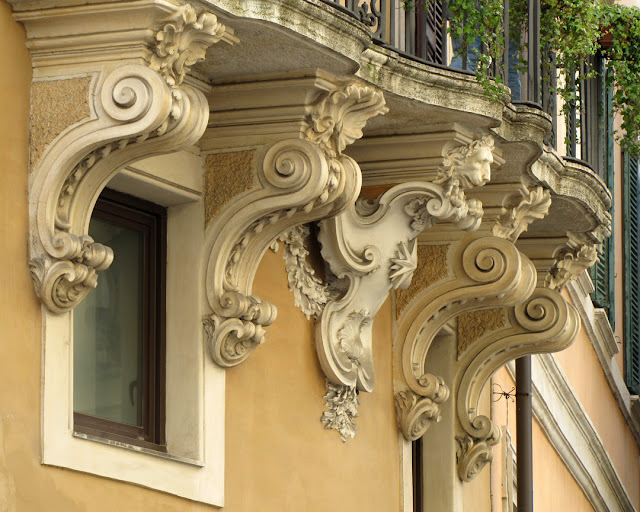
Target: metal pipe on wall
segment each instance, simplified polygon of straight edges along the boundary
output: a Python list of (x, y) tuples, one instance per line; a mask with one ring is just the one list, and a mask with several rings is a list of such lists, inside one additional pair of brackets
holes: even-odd
[(525, 356), (516, 360), (516, 425), (517, 439), (516, 443), (517, 457), (517, 500), (518, 512), (533, 512), (533, 484), (532, 451), (532, 402), (531, 379), (531, 356)]

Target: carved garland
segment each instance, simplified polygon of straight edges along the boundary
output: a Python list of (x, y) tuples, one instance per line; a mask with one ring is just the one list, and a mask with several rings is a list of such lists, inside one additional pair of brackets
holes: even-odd
[(275, 143), (264, 154), (258, 167), (258, 181), (261, 186), (228, 205), (213, 222), (207, 233), (209, 260), (206, 277), (207, 295), (212, 311), (204, 320), (210, 353), (216, 363), (224, 367), (234, 366), (246, 359), (254, 348), (264, 341), (264, 328), (276, 319), (276, 307), (251, 295), (252, 283), (260, 260), (265, 251), (278, 235), (292, 226), (336, 214), (355, 201), (361, 185), (360, 170), (355, 161), (341, 152), (350, 143), (362, 136), (362, 129), (369, 118), (387, 111), (382, 94), (367, 86), (354, 82), (336, 85), (334, 90), (321, 96), (310, 109), (304, 139), (291, 139)]
[(99, 117), (67, 131), (48, 147), (37, 169), (31, 195), (37, 234), (29, 264), (36, 291), (47, 308), (56, 313), (64, 313), (74, 308), (97, 284), (97, 272), (108, 268), (113, 259), (113, 250), (93, 241), (87, 233), (89, 220), (96, 197), (117, 170), (131, 161), (156, 154), (169, 152), (194, 144), (204, 132), (208, 118), (208, 103), (201, 92), (183, 83), (183, 79), (192, 64), (203, 59), (207, 48), (222, 38), (226, 30), (213, 14), (205, 13), (198, 16), (192, 6), (186, 5), (177, 9), (156, 34), (156, 44), (148, 67), (137, 64), (125, 64), (111, 71), (105, 70), (97, 77), (94, 108)]

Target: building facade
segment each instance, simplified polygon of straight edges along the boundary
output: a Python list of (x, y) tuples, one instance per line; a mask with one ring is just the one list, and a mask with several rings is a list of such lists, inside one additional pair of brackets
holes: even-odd
[[(80, 3), (72, 0), (0, 0), (0, 35), (8, 60), (1, 89), (2, 225), (4, 280), (0, 302), (3, 356), (0, 367), (0, 511), (214, 510), (244, 511), (517, 511), (516, 359), (531, 356), (533, 502), (538, 511), (640, 511), (640, 421), (634, 376), (640, 362), (638, 298), (638, 165), (613, 140), (613, 121), (598, 108), (607, 103), (607, 87), (592, 80), (581, 91), (584, 106), (595, 99), (581, 126), (556, 114), (533, 57), (510, 83), (513, 97), (490, 98), (472, 73), (451, 66), (454, 43), (439, 29), (446, 12), (420, 4), (407, 12), (401, 2), (338, 2), (318, 0), (215, 0), (189, 3), (149, 0)], [(496, 74), (509, 75), (508, 61)]]

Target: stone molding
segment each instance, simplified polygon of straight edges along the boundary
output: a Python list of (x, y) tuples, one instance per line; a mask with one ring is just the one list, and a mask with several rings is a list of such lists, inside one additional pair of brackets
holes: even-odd
[(322, 246), (321, 253), (333, 272), (343, 283), (341, 296), (328, 301), (316, 325), (316, 347), (322, 367), (328, 379), (334, 383), (368, 392), (372, 391), (374, 383), (372, 344), (372, 330), (373, 318), (386, 299), (391, 290), (407, 288), (417, 264), (416, 238), (422, 231), (431, 227), (439, 220), (452, 222), (461, 230), (472, 231), (477, 229), (482, 219), (482, 206), (477, 200), (467, 199), (463, 190), (484, 184), (490, 179), (490, 166), (492, 162), (493, 138), (484, 138), (449, 150), (435, 182), (409, 182), (394, 186), (374, 201), (361, 200), (338, 216), (320, 222), (318, 238)]
[(210, 354), (216, 363), (224, 367), (234, 366), (245, 360), (256, 347), (264, 341), (264, 328), (276, 319), (276, 307), (251, 294), (253, 280), (259, 263), (265, 251), (282, 232), (296, 225), (335, 215), (353, 203), (360, 191), (361, 181), (360, 169), (355, 161), (341, 152), (344, 148), (362, 135), (362, 129), (370, 117), (387, 112), (382, 94), (372, 88), (353, 81), (331, 83), (324, 80), (329, 90), (323, 92), (307, 107), (302, 138), (280, 140), (263, 149), (257, 157), (257, 187), (226, 205), (207, 229), (208, 259), (206, 274), (207, 298), (212, 311), (204, 320)]
[(572, 343), (580, 327), (580, 320), (575, 307), (567, 303), (558, 291), (538, 286), (527, 300), (508, 309), (508, 326), (488, 333), (472, 344), (468, 350), (457, 360), (456, 405), (458, 418), (462, 431), (456, 438), (458, 445), (458, 474), (461, 480), (468, 482), (478, 474), (487, 462), (493, 460), (492, 447), (500, 441), (500, 429), (488, 417), (477, 414), (480, 395), (485, 384), (498, 369), (511, 360), (527, 355), (544, 352), (554, 352), (564, 349)]
[[(47, 147), (33, 173), (30, 195), (32, 245), (29, 265), (36, 290), (44, 305), (55, 314), (72, 310), (97, 284), (97, 273), (109, 267), (113, 258), (111, 249), (93, 240), (87, 233), (89, 221), (95, 200), (108, 181), (121, 167), (141, 158), (174, 151), (193, 145), (203, 133), (208, 119), (208, 104), (201, 91), (182, 82), (192, 63), (203, 59), (206, 49), (225, 35), (227, 29), (210, 13), (197, 14), (191, 6), (177, 6), (163, 3), (153, 11), (154, 4), (145, 6), (155, 14), (156, 31), (148, 31), (139, 43), (149, 45), (153, 50), (147, 50), (147, 66), (136, 60), (120, 62), (116, 65), (109, 61), (118, 53), (118, 45), (102, 48), (101, 59), (92, 63), (91, 118), (67, 128)], [(30, 47), (40, 50), (38, 37), (48, 16), (60, 16), (59, 9), (18, 14), (17, 18), (26, 24)], [(96, 7), (79, 6), (80, 18)], [(62, 76), (68, 72), (63, 65), (56, 71)], [(62, 15), (71, 16), (75, 8), (67, 8)], [(62, 55), (67, 49), (63, 45), (56, 50)], [(120, 3), (108, 7), (115, 13)], [(42, 65), (47, 67), (47, 57), (41, 57)], [(76, 44), (72, 36), (68, 44)]]
[[(433, 412), (433, 405), (441, 402), (447, 398), (452, 382), (448, 383), (427, 371), (429, 349), (434, 339), (447, 324), (461, 313), (496, 307), (502, 307), (520, 303), (528, 298), (534, 290), (536, 279), (536, 270), (530, 260), (516, 249), (512, 243), (505, 239), (489, 236), (473, 239), (464, 239), (452, 245), (448, 253), (454, 277), (439, 281), (416, 296), (403, 312), (398, 321), (394, 345), (394, 365), (396, 404), (412, 404), (408, 408), (397, 407), (401, 432), (409, 440), (413, 441), (424, 434), (438, 414)], [(419, 415), (421, 407), (425, 412), (420, 418), (408, 423), (406, 418)], [(401, 393), (415, 394), (415, 400), (407, 400)], [(406, 427), (410, 424), (414, 425), (413, 430)]]
[[(597, 512), (621, 511), (633, 512), (635, 509), (596, 430), (567, 380), (555, 357), (551, 354), (542, 354), (532, 358), (532, 405), (534, 417), (554, 448), (585, 494), (590, 503)], [(507, 367), (513, 377), (515, 371), (512, 364)]]
[(604, 375), (621, 412), (626, 421), (628, 426), (636, 441), (640, 446), (640, 420), (634, 412), (634, 398), (630, 393), (625, 383), (623, 375), (617, 363), (613, 358), (619, 351), (613, 331), (605, 310), (594, 307), (590, 295), (594, 289), (588, 273), (584, 272), (576, 280), (569, 283), (566, 288), (573, 303), (576, 307), (580, 315), (582, 323), (596, 354)]

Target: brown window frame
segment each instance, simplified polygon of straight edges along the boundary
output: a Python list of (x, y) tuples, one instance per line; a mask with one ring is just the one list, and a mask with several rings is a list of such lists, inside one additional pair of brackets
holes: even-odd
[(165, 423), (166, 405), (165, 381), (166, 373), (166, 325), (166, 274), (167, 212), (166, 207), (106, 188), (97, 200), (92, 217), (143, 232), (144, 245), (143, 290), (142, 380), (144, 385), (142, 393), (143, 408), (142, 427), (125, 424), (76, 412), (74, 412), (74, 432), (86, 435), (138, 446), (166, 453)]

